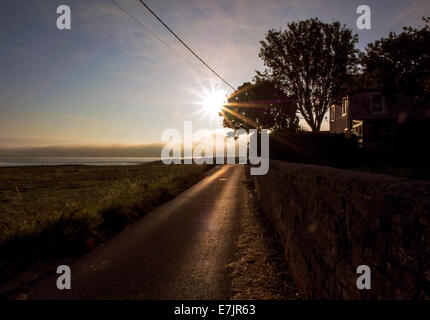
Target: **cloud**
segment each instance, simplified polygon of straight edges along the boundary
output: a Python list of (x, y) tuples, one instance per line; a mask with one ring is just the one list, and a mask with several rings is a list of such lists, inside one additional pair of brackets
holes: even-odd
[(390, 20), (390, 25), (398, 25), (400, 24), (405, 25), (411, 25), (415, 26), (420, 24), (422, 22), (421, 17), (430, 15), (430, 2), (426, 0), (416, 0), (409, 3), (410, 4), (399, 10)]
[(36, 147), (57, 145), (66, 144), (81, 144), (85, 143), (84, 141), (74, 140), (68, 140), (52, 138), (48, 138), (26, 137), (0, 137), (0, 149), (19, 148), (30, 147), (32, 146)]
[(44, 56), (35, 48), (29, 43), (13, 35), (7, 33), (1, 32), (0, 31), (0, 36), (1, 36), (9, 41), (10, 42), (2, 46), (3, 51), (5, 49), (11, 51), (11, 52), (20, 54), (33, 58), (40, 58)]
[(81, 122), (88, 122), (91, 120), (83, 117), (82, 117), (70, 115), (59, 115), (56, 117), (63, 119), (76, 121)]
[(7, 148), (0, 148), (0, 156), (17, 157), (25, 156), (38, 157), (160, 157), (161, 150), (165, 144), (159, 143), (151, 143), (153, 144), (135, 145), (108, 145), (104, 146), (92, 145), (81, 145), (59, 146), (29, 147), (23, 147), (15, 148), (11, 147)]

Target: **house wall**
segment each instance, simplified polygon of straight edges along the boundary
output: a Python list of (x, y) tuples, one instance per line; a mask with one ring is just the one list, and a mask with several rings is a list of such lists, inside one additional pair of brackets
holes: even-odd
[[(271, 160), (269, 174), (262, 176), (252, 176), (264, 210), (273, 222), (280, 236), (292, 274), (301, 294), (306, 298), (323, 299), (403, 299), (430, 298), (430, 182), (418, 181), (395, 177), (370, 174), (320, 166), (291, 163)], [(371, 290), (358, 290), (356, 284), (357, 276), (356, 269), (359, 265), (368, 265), (371, 270)]]
[(342, 116), (342, 112), (341, 107), (340, 105), (335, 105), (335, 116), (334, 118), (330, 118), (330, 132), (333, 133), (345, 133), (345, 128), (349, 128), (349, 121), (348, 112), (346, 116)]
[(343, 133), (351, 131), (351, 124), (354, 120), (359, 121), (363, 121), (365, 127), (363, 136), (364, 142), (366, 139), (375, 140), (387, 140), (387, 137), (392, 136), (396, 125), (404, 123), (406, 121), (430, 121), (430, 103), (423, 101), (414, 101), (414, 98), (400, 94), (397, 94), (394, 101), (384, 96), (384, 107), (382, 112), (375, 112), (372, 108), (372, 97), (376, 94), (382, 94), (378, 91), (362, 91), (348, 97), (348, 108), (346, 116), (342, 116), (342, 109), (340, 105), (335, 105), (335, 116), (330, 111), (330, 133)]
[(426, 104), (414, 103), (413, 97), (405, 96), (400, 94), (396, 95), (395, 101), (391, 101), (387, 98), (385, 98), (385, 112), (381, 113), (376, 113), (372, 112), (372, 95), (379, 92), (361, 92), (357, 94), (349, 96), (350, 112), (351, 119), (357, 120), (376, 119), (394, 119), (400, 122), (407, 118), (415, 118), (422, 119), (430, 117), (430, 107), (428, 103)]

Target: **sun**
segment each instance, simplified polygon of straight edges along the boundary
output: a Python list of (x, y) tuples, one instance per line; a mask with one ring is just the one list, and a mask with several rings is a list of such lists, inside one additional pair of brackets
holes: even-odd
[(229, 92), (227, 91), (218, 84), (211, 79), (208, 79), (204, 81), (199, 81), (200, 90), (190, 89), (189, 90), (192, 94), (196, 96), (197, 100), (191, 100), (190, 102), (199, 106), (195, 111), (194, 115), (200, 115), (200, 120), (207, 120), (211, 126), (215, 125), (215, 127), (222, 127), (223, 125), (221, 120), (224, 118), (221, 114), (225, 109), (225, 107), (228, 103)]
[(226, 92), (222, 89), (218, 90), (206, 91), (202, 97), (202, 104), (205, 111), (213, 115), (218, 115), (226, 101)]

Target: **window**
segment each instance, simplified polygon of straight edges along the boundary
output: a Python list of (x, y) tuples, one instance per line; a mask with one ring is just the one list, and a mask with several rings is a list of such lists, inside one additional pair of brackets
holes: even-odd
[(342, 101), (342, 116), (345, 116), (347, 114), (348, 106), (348, 98), (346, 97), (347, 98), (343, 98)]
[(383, 113), (384, 111), (384, 99), (382, 95), (380, 94), (375, 94), (373, 95), (372, 96), (372, 112), (377, 113)]
[(332, 105), (330, 109), (330, 120), (333, 122), (335, 119), (335, 105)]
[(363, 121), (361, 120), (352, 120), (352, 133), (356, 135), (359, 143), (361, 144), (363, 141)]

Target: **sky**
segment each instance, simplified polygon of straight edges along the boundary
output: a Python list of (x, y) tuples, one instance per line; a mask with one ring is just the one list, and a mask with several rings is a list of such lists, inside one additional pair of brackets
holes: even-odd
[[(0, 147), (76, 144), (141, 144), (159, 142), (164, 129), (173, 128), (183, 131), (183, 123), (187, 120), (193, 121), (193, 129), (204, 128), (212, 130), (222, 127), (220, 118), (203, 111), (202, 100), (205, 91), (230, 89), (214, 76), (196, 59), (136, 0), (115, 0), (168, 45), (174, 52), (141, 27), (109, 0), (0, 0)], [(326, 22), (340, 21), (359, 35), (358, 49), (363, 50), (368, 43), (385, 36), (391, 31), (399, 32), (404, 25), (422, 25), (421, 16), (430, 14), (430, 1), (426, 0), (319, 0), (195, 0), (145, 0), (147, 4), (188, 44), (224, 78), (235, 87), (253, 79), (256, 70), (264, 70), (264, 65), (258, 55), (260, 43), (269, 29), (285, 28), (288, 22), (317, 17)], [(357, 6), (365, 4), (371, 8), (371, 30), (360, 30), (356, 28)], [(57, 30), (57, 7), (64, 4), (71, 8), (71, 30)], [(323, 129), (327, 129), (327, 123), (323, 123)]]

